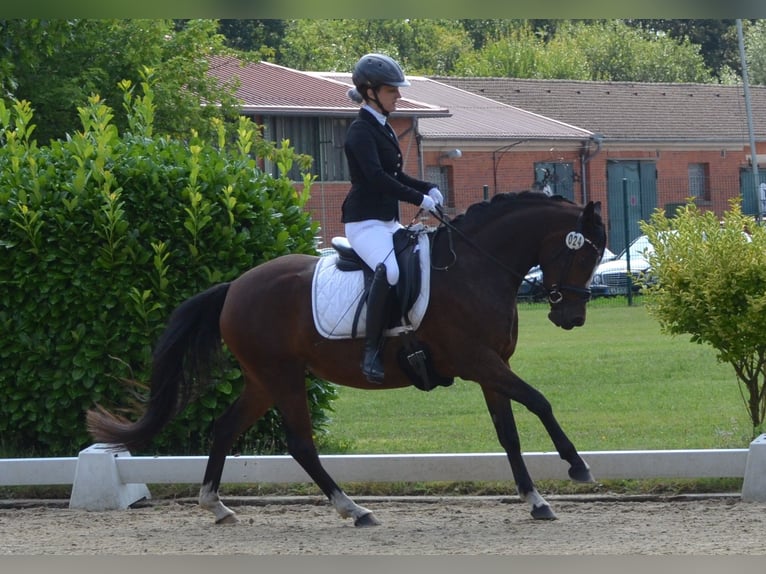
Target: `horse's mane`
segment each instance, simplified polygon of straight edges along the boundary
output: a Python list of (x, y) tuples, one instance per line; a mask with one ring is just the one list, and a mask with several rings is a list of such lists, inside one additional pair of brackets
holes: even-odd
[(573, 204), (569, 199), (559, 195), (549, 196), (538, 191), (526, 190), (526, 191), (507, 193), (499, 193), (486, 200), (470, 205), (464, 213), (458, 215), (451, 221), (452, 225), (465, 230), (471, 228), (480, 227), (508, 210), (516, 210), (552, 202), (566, 203)]

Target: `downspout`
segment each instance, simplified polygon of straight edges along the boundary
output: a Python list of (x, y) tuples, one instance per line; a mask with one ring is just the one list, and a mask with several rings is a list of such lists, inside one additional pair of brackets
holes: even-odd
[(414, 130), (415, 134), (414, 138), (416, 142), (417, 148), (417, 152), (419, 164), (419, 179), (425, 180), (425, 171), (424, 152), (422, 144), (422, 134), (420, 134), (418, 127), (418, 123), (419, 117), (414, 117), (412, 129)]
[[(414, 137), (417, 147), (418, 167), (419, 179), (424, 179), (424, 158), (421, 144), (422, 136), (417, 129), (418, 125), (418, 118), (417, 116), (413, 118), (411, 126), (396, 136), (400, 139), (413, 130), (415, 134)], [(409, 155), (409, 150), (412, 142), (409, 141), (407, 153), (405, 153), (405, 157)]]
[[(581, 181), (582, 203), (585, 204), (588, 200), (588, 193), (587, 182), (588, 178), (587, 173), (587, 166), (593, 157), (594, 157), (600, 152), (603, 139), (603, 135), (599, 133), (594, 133), (589, 138), (587, 142), (584, 146), (583, 152), (580, 157), (581, 161)], [(590, 144), (592, 143), (596, 145), (595, 150), (590, 151)]]

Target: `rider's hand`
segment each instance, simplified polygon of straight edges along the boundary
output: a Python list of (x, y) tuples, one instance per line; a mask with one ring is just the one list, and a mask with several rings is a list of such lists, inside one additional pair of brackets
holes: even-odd
[(443, 194), (441, 192), (437, 187), (433, 187), (428, 193), (429, 197), (433, 199), (437, 205), (442, 206), (444, 202)]
[(436, 211), (436, 203), (434, 199), (428, 195), (423, 195), (422, 201), (419, 207), (424, 210), (435, 213)]

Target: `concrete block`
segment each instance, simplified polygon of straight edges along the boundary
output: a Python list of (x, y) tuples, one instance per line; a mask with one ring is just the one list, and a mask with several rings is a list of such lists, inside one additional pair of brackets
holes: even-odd
[(124, 484), (120, 476), (116, 464), (117, 457), (131, 457), (129, 451), (108, 451), (110, 445), (102, 444), (95, 444), (79, 452), (69, 504), (69, 508), (96, 511), (123, 509), (140, 500), (152, 498), (146, 484)]
[(750, 443), (745, 469), (742, 492), (742, 500), (756, 502), (766, 502), (766, 434), (762, 434)]

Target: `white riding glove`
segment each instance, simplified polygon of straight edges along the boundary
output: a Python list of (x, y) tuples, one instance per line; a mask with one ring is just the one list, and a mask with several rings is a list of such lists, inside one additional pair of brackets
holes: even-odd
[(424, 210), (429, 212), (436, 213), (436, 203), (434, 199), (428, 195), (423, 195), (422, 201), (419, 207)]
[(433, 187), (428, 193), (429, 197), (433, 199), (437, 205), (442, 206), (444, 202), (443, 194), (441, 192), (437, 187)]

